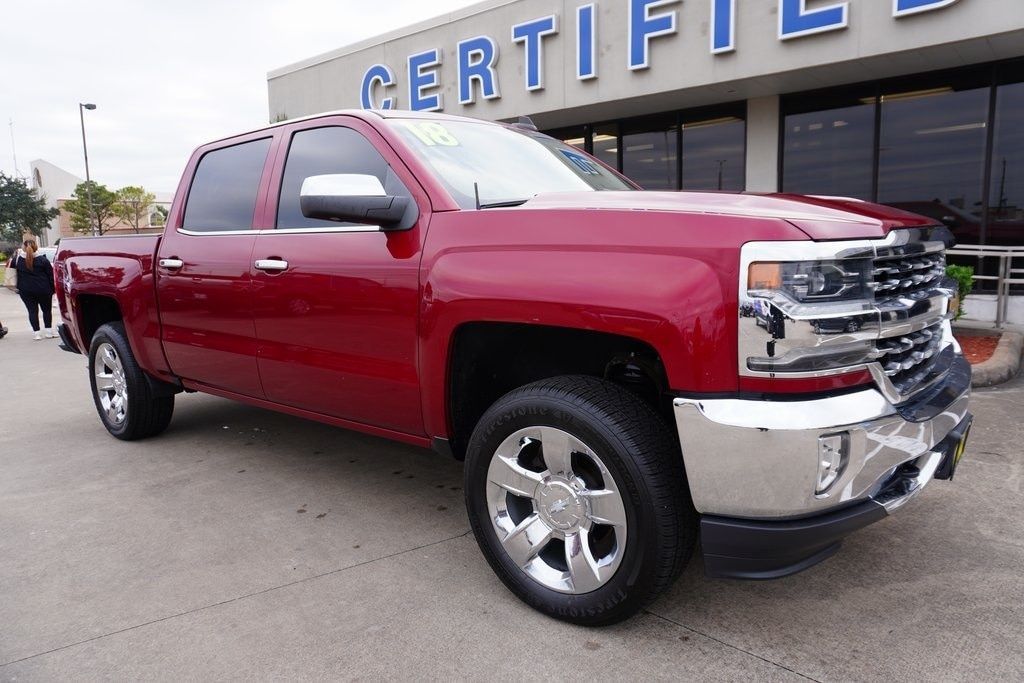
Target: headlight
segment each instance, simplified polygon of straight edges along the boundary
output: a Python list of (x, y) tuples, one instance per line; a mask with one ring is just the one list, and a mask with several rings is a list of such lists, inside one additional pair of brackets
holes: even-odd
[(871, 259), (846, 259), (827, 261), (761, 262), (750, 263), (748, 274), (748, 295), (770, 297), (773, 292), (780, 292), (797, 303), (842, 302), (867, 299), (871, 297), (872, 269), (873, 265)]
[(748, 265), (745, 295), (752, 306), (754, 325), (747, 325), (748, 351), (743, 358), (745, 369), (761, 373), (830, 373), (864, 364), (871, 359), (878, 316), (873, 306), (873, 259), (858, 257), (841, 259), (812, 259), (800, 261), (753, 261)]

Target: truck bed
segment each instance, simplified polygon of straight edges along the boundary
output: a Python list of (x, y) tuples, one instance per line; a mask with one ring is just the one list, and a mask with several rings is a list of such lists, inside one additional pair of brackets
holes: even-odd
[(160, 329), (154, 282), (154, 259), (161, 237), (157, 234), (63, 238), (54, 265), (56, 293), (61, 316), (67, 325), (73, 345), (86, 354), (96, 326), (97, 316), (82, 316), (82, 308), (101, 302), (117, 301), (122, 309), (119, 314), (141, 364), (157, 374), (169, 372), (160, 343)]

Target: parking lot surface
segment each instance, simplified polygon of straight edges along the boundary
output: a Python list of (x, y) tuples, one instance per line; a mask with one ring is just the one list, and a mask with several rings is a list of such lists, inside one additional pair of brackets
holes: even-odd
[(954, 482), (935, 482), (899, 513), (850, 537), (837, 555), (802, 574), (766, 583), (704, 579), (699, 555), (672, 589), (641, 615), (614, 627), (590, 630), (553, 621), (530, 610), (503, 588), (478, 552), (464, 512), (461, 464), (418, 449), (202, 395), (179, 395), (173, 422), (164, 436), (130, 444), (108, 437), (92, 406), (84, 358), (59, 351), (55, 340), (33, 341), (17, 297), (0, 289), (0, 319), (13, 331), (0, 345), (0, 680), (250, 678), (694, 679), (711, 680), (1020, 680), (1024, 675), (1024, 379), (975, 393), (972, 441)]

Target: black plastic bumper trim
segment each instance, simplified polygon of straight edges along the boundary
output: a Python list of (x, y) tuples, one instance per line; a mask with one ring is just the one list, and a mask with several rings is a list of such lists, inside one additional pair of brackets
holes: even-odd
[(774, 579), (796, 573), (817, 564), (838, 550), (843, 538), (855, 531), (878, 521), (887, 516), (884, 506), (872, 501), (866, 501), (838, 511), (803, 519), (782, 521), (758, 521), (706, 515), (701, 518), (700, 527), (706, 574), (711, 577), (749, 579)]
[(941, 480), (952, 480), (958, 463), (958, 450), (961, 446), (961, 442), (966, 439), (973, 423), (973, 417), (972, 413), (967, 413), (963, 420), (938, 444), (931, 450), (944, 454), (933, 478)]

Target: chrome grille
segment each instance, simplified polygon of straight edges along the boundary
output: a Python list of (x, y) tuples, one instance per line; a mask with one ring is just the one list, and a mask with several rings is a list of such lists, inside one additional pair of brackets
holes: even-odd
[(944, 283), (946, 262), (943, 246), (937, 241), (916, 240), (912, 238), (900, 246), (877, 251), (873, 264), (875, 304), (880, 312), (880, 334), (875, 344), (878, 363), (885, 377), (900, 396), (908, 398), (932, 383), (939, 369), (936, 363), (946, 344), (944, 331), (948, 325), (947, 301), (950, 295)]
[(876, 343), (877, 359), (886, 375), (901, 395), (909, 394), (928, 377), (932, 359), (937, 355), (941, 348), (943, 336), (942, 322), (902, 336), (879, 339)]
[(876, 297), (881, 299), (893, 296), (901, 296), (929, 289), (939, 282), (945, 276), (945, 256), (943, 251), (929, 253), (909, 254), (879, 257), (875, 259), (873, 272)]

